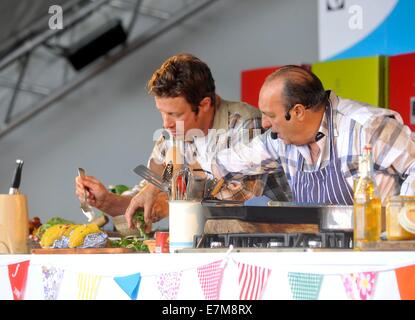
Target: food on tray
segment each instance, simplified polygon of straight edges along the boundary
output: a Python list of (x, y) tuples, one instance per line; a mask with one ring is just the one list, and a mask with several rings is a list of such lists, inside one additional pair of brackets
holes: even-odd
[(81, 225), (76, 228), (70, 233), (69, 240), (69, 248), (73, 248), (82, 246), (86, 237), (90, 234), (99, 233), (100, 231), (99, 227), (95, 224), (84, 224), (86, 225)]
[(74, 222), (58, 217), (54, 217), (50, 219), (39, 228), (37, 233), (36, 234), (37, 237), (40, 238), (42, 237), (44, 232), (49, 228), (55, 225), (59, 224), (68, 225), (68, 224), (71, 225), (75, 224)]
[(57, 224), (50, 227), (44, 231), (41, 237), (40, 244), (42, 248), (96, 248), (105, 247), (107, 244), (108, 235), (104, 232), (95, 224), (84, 224), (80, 225), (76, 224)]
[(70, 225), (69, 224), (63, 235), (67, 237), (69, 237), (74, 229), (75, 229), (80, 225), (74, 224)]
[(70, 225), (61, 224), (57, 224), (48, 228), (43, 234), (40, 241), (40, 244), (43, 248), (47, 248), (52, 246), (56, 240), (60, 239), (64, 234)]
[(29, 234), (30, 236), (34, 236), (37, 232), (38, 230), (42, 225), (41, 221), (39, 217), (35, 217), (31, 220), (30, 220), (28, 225), (29, 229)]
[(138, 252), (149, 252), (149, 248), (148, 248), (147, 244), (143, 243), (147, 240), (133, 236), (128, 236), (122, 238), (118, 240), (110, 240), (110, 247), (117, 247), (130, 248), (135, 250)]

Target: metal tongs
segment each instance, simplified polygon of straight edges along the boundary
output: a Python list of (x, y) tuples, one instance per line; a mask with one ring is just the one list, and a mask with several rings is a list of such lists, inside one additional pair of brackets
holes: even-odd
[(193, 187), (194, 178), (191, 170), (186, 164), (173, 175), (172, 182), (172, 200), (190, 200), (191, 191)]
[[(81, 210), (86, 217), (88, 218), (88, 222), (90, 222), (96, 218), (96, 215), (94, 211), (87, 201), (87, 191), (85, 188), (84, 193), (84, 198), (82, 202), (81, 200), (81, 207), (80, 205)], [(85, 177), (85, 170), (82, 168), (78, 168), (78, 172), (80, 177)]]
[(160, 175), (143, 165), (138, 165), (133, 171), (137, 174), (144, 178), (146, 181), (152, 184), (161, 190), (165, 192), (169, 192), (170, 187), (168, 182), (163, 180), (165, 178), (160, 176)]
[(162, 182), (165, 183), (169, 183), (169, 185), (171, 181), (173, 176), (173, 172), (174, 166), (173, 168), (173, 163), (171, 160), (166, 166), (162, 174)]

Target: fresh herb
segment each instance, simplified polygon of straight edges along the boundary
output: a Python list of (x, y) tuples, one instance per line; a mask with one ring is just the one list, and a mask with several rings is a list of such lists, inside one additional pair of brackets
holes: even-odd
[(137, 227), (139, 229), (140, 235), (145, 239), (143, 240), (149, 239), (149, 235), (144, 231), (145, 226), (144, 217), (144, 212), (140, 210), (137, 210), (134, 215), (133, 218), (133, 222), (134, 220)]
[(149, 252), (148, 246), (142, 242), (146, 239), (141, 238), (128, 236), (128, 237), (121, 238), (120, 240), (114, 240), (110, 241), (110, 246), (113, 247), (118, 247), (129, 248), (133, 249), (138, 252)]
[[(149, 239), (149, 235), (144, 231), (145, 226), (144, 217), (144, 212), (141, 210), (137, 210), (134, 215), (133, 217), (133, 221), (134, 223), (137, 227), (139, 231), (140, 235), (144, 240)], [(129, 191), (130, 189), (128, 186), (120, 184), (116, 185), (110, 185), (108, 188), (109, 191), (118, 195), (120, 195), (126, 191)]]
[(118, 185), (114, 185), (116, 186), (110, 185), (108, 189), (109, 191), (118, 195), (122, 195), (125, 191), (129, 191), (130, 189), (129, 187), (125, 185), (120, 184)]

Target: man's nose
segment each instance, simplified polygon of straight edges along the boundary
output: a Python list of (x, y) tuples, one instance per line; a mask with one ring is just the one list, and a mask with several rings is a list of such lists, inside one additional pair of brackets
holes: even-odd
[(270, 121), (265, 117), (263, 116), (261, 120), (262, 127), (265, 129), (268, 129), (272, 127), (272, 125)]
[(175, 127), (175, 122), (172, 118), (168, 116), (164, 116), (163, 119), (163, 124), (164, 128), (169, 129), (174, 129)]

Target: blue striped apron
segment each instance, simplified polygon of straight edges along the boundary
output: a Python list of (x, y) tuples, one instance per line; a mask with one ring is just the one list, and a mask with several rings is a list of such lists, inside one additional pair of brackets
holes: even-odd
[(329, 106), (327, 112), (329, 132), (328, 133), (328, 138), (330, 142), (330, 158), (327, 166), (319, 170), (312, 172), (303, 172), (304, 157), (299, 153), (297, 164), (297, 173), (293, 180), (293, 193), (294, 201), (302, 203), (324, 204), (343, 205), (353, 205), (353, 192), (351, 188), (348, 184), (341, 170), (341, 162), (337, 154), (334, 139), (333, 118), (331, 105)]

